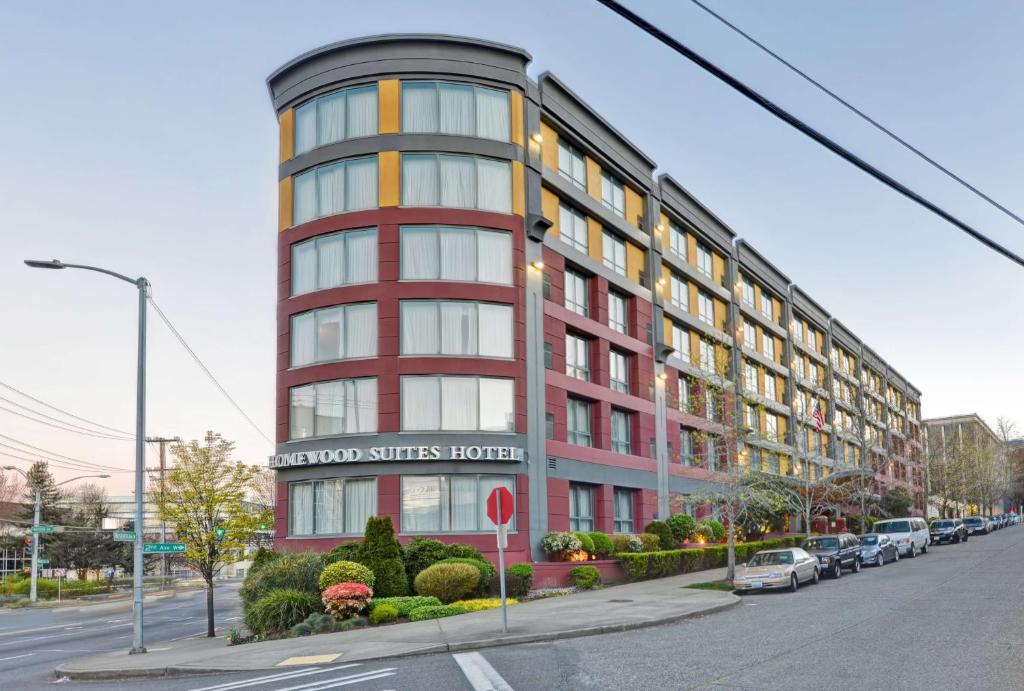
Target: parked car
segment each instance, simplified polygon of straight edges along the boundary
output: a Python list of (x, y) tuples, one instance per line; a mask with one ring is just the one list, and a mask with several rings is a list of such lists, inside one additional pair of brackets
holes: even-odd
[(999, 524), (997, 520), (996, 520), (994, 516), (985, 517), (986, 522), (989, 528), (989, 532), (993, 532), (999, 529)]
[(959, 543), (968, 539), (968, 530), (960, 519), (940, 519), (932, 522), (930, 526), (930, 540), (932, 544), (936, 544), (944, 542)]
[(799, 547), (786, 549), (762, 550), (753, 555), (747, 563), (740, 565), (737, 569), (733, 584), (734, 588), (738, 592), (776, 588), (788, 588), (795, 593), (800, 584), (806, 582), (817, 583), (820, 576), (818, 560)]
[(899, 552), (895, 543), (887, 534), (867, 534), (858, 536), (861, 547), (861, 560), (864, 565), (882, 566), (888, 562), (894, 562), (899, 560)]
[(804, 541), (800, 547), (818, 559), (821, 573), (827, 574), (835, 578), (841, 577), (843, 568), (847, 568), (856, 573), (860, 571), (862, 561), (860, 544), (856, 536), (849, 533), (841, 533), (810, 538)]
[(971, 516), (963, 519), (963, 524), (969, 535), (985, 535), (992, 531), (984, 517), (978, 516)]
[(922, 518), (912, 517), (889, 519), (877, 521), (872, 528), (872, 532), (878, 534), (887, 534), (896, 544), (901, 556), (916, 557), (918, 553), (927, 554), (930, 539), (928, 526)]

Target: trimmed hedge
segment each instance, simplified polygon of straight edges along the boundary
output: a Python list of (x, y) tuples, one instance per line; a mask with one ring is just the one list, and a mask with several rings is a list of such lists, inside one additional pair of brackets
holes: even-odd
[[(697, 548), (638, 553), (621, 553), (616, 555), (630, 580), (641, 580), (687, 573), (707, 569), (723, 567), (727, 565), (728, 555), (727, 547), (723, 545), (704, 548)], [(758, 551), (798, 545), (802, 537), (788, 537), (771, 539), (757, 542), (739, 543), (735, 545), (737, 564), (746, 561)]]
[(376, 606), (369, 616), (370, 623), (375, 624), (389, 623), (395, 621), (398, 617), (398, 612), (395, 607), (387, 604)]
[(676, 540), (672, 531), (668, 524), (664, 521), (654, 520), (647, 525), (643, 531), (647, 534), (652, 534), (657, 536), (659, 540), (659, 546), (661, 550), (670, 550), (675, 548), (678, 544), (678, 540)]
[(589, 590), (601, 584), (601, 578), (600, 573), (596, 567), (592, 566), (579, 566), (570, 570), (569, 576), (573, 585), (582, 590)]
[(371, 612), (380, 606), (386, 605), (395, 609), (399, 616), (408, 616), (412, 610), (420, 607), (439, 606), (442, 604), (436, 597), (420, 596), (398, 596), (400, 597), (379, 598), (375, 598), (371, 600), (368, 606)]
[(605, 559), (611, 556), (614, 552), (612, 541), (607, 534), (599, 531), (588, 533), (594, 546), (594, 554), (601, 559)]
[(354, 562), (341, 560), (333, 563), (324, 568), (320, 575), (318, 583), (321, 590), (325, 590), (331, 586), (345, 582), (360, 583), (373, 588), (375, 580), (373, 572), (365, 566)]
[(417, 537), (411, 540), (405, 547), (404, 563), (408, 581), (411, 585), (419, 573), (431, 565), (451, 556), (448, 552), (448, 545), (440, 541), (434, 539)]
[[(506, 575), (506, 593), (507, 597), (518, 598), (522, 598), (527, 596), (532, 587), (533, 569), (531, 564), (527, 563), (522, 563), (507, 567), (505, 571)], [(500, 585), (495, 578), (491, 585), (493, 593), (500, 593)]]
[(324, 562), (326, 566), (336, 562), (343, 561), (348, 561), (353, 562), (357, 561), (359, 549), (361, 545), (361, 541), (350, 541), (337, 546), (324, 555)]
[(461, 607), (450, 605), (441, 605), (443, 606), (424, 607), (416, 608), (411, 612), (409, 617), (410, 621), (419, 621), (453, 616), (466, 613), (468, 611)]
[(660, 537), (652, 533), (645, 532), (638, 535), (642, 544), (642, 552), (648, 552), (660, 551), (662, 550)]
[(595, 550), (595, 545), (589, 533), (577, 531), (573, 533), (580, 541), (581, 545), (581, 549), (589, 554), (594, 554)]
[(671, 516), (665, 521), (671, 531), (677, 543), (691, 540), (695, 524), (694, 518), (684, 513), (679, 513)]

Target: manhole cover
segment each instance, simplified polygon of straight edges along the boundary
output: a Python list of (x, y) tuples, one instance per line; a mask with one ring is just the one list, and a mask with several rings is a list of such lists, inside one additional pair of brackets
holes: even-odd
[(627, 599), (613, 599), (608, 601), (608, 602), (613, 603), (629, 603), (633, 602), (633, 600)]

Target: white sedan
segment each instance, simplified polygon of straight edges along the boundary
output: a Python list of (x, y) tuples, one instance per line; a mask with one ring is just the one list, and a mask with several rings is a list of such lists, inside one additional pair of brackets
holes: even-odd
[(797, 548), (758, 551), (747, 563), (738, 566), (733, 585), (737, 592), (777, 588), (788, 588), (795, 593), (801, 583), (817, 583), (820, 577), (818, 560), (802, 549)]

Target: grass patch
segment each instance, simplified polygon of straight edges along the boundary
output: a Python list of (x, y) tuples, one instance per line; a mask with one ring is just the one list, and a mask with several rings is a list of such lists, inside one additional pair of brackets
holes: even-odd
[(732, 584), (726, 581), (713, 581), (709, 582), (705, 582), (693, 583), (684, 587), (688, 588), (706, 590), (725, 591), (730, 592), (734, 590), (734, 588)]

